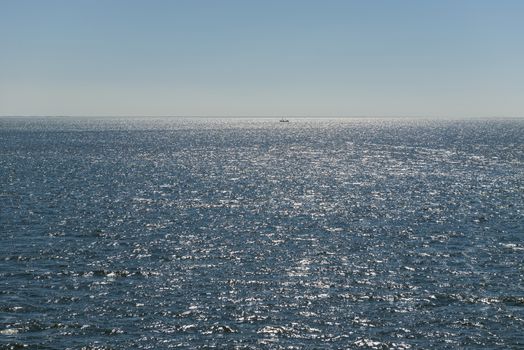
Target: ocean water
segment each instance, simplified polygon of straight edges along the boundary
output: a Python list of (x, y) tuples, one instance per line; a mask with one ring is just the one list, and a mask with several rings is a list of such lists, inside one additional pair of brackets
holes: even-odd
[(322, 119), (292, 119), (289, 123), (278, 123), (278, 119), (118, 118), (0, 118), (0, 349), (166, 349), (170, 348), (263, 349), (524, 349), (524, 120)]

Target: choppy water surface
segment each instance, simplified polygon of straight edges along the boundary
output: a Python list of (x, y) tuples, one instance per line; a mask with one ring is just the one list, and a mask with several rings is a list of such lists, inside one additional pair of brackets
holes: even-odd
[(115, 349), (202, 348), (274, 349), (323, 348), (419, 349), (424, 348), (524, 348), (524, 120), (492, 120), (446, 121), (374, 119), (298, 119), (279, 124), (278, 119), (6, 119), (0, 119), (0, 347)]

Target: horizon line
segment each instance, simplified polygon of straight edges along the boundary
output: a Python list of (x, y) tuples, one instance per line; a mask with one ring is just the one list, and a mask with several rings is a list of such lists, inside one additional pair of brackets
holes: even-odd
[(79, 114), (63, 115), (0, 115), (0, 118), (269, 118), (280, 118), (284, 117), (289, 118), (343, 118), (353, 119), (362, 118), (366, 119), (393, 118), (410, 118), (433, 119), (519, 119), (524, 118), (524, 116), (506, 116), (502, 115), (482, 116), (474, 116), (468, 115), (464, 116), (448, 115), (289, 115), (285, 114), (275, 115), (125, 115), (121, 114), (115, 115), (83, 115)]

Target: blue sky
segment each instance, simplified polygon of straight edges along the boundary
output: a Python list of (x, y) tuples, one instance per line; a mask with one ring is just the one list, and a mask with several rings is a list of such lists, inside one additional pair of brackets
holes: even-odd
[(524, 116), (524, 1), (516, 0), (397, 0), (242, 0), (142, 0), (0, 0), (0, 115), (96, 115), (309, 116)]

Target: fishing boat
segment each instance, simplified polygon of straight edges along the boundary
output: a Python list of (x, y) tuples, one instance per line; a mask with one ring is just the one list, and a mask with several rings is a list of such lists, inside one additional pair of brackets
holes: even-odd
[(289, 120), (282, 117), (280, 120), (280, 122), (289, 122)]

